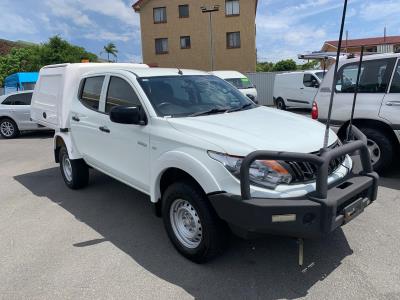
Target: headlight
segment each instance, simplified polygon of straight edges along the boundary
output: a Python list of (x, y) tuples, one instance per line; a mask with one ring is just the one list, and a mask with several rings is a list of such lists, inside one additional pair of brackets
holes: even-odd
[[(268, 188), (272, 189), (281, 184), (290, 184), (292, 180), (292, 176), (285, 166), (284, 162), (272, 160), (255, 160), (251, 165), (249, 171), (250, 182), (254, 185)], [(212, 151), (208, 151), (208, 155), (213, 159), (223, 164), (226, 169), (233, 175), (240, 180), (240, 168), (244, 157), (233, 156), (225, 154)]]

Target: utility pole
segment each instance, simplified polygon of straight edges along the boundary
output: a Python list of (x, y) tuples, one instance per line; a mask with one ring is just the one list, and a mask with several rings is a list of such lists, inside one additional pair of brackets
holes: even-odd
[(213, 36), (212, 17), (212, 13), (215, 12), (219, 11), (219, 5), (213, 5), (210, 7), (202, 6), (201, 9), (202, 13), (208, 13), (209, 15), (209, 29), (210, 49), (210, 53), (211, 71), (215, 70), (214, 69), (214, 45)]

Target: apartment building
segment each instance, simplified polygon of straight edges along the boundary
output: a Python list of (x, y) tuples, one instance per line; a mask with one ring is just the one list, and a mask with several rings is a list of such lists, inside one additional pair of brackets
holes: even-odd
[(133, 9), (140, 14), (143, 62), (152, 66), (188, 68), (207, 70), (221, 70), (226, 69), (244, 72), (254, 72), (256, 67), (256, 31), (255, 22), (258, 0), (140, 0), (133, 4)]

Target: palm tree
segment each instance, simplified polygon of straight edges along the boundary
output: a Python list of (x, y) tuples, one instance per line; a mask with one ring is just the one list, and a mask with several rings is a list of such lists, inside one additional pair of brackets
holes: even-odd
[(115, 56), (113, 57), (117, 58), (118, 49), (117, 49), (115, 44), (111, 42), (109, 43), (103, 47), (105, 53), (107, 53), (107, 59), (109, 63), (110, 61), (110, 55)]

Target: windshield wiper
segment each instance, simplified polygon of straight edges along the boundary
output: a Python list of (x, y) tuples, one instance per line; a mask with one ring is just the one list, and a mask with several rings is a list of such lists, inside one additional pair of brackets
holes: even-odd
[(215, 114), (220, 113), (224, 113), (229, 111), (229, 108), (215, 108), (205, 111), (198, 112), (188, 115), (188, 117), (193, 117), (205, 115)]
[(243, 105), (243, 106), (231, 109), (226, 112), (229, 113), (243, 110), (248, 107), (253, 105), (253, 103), (247, 103)]

